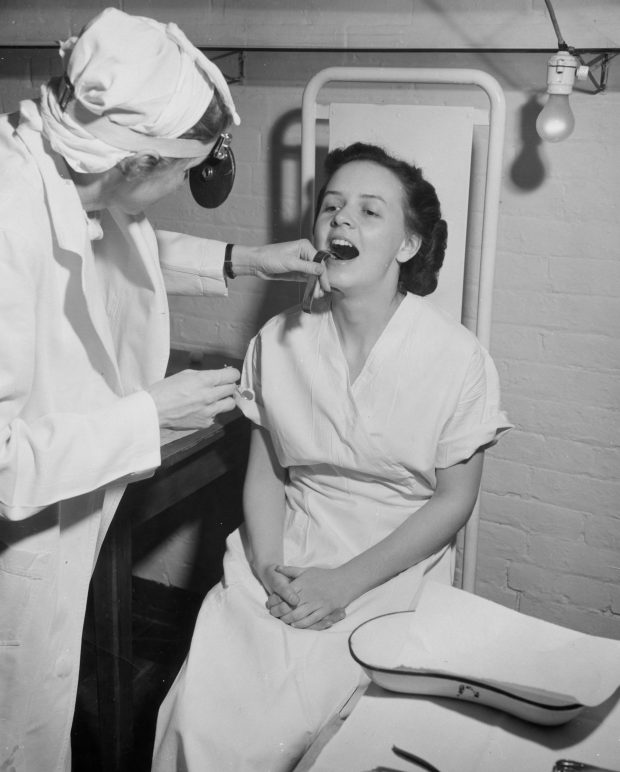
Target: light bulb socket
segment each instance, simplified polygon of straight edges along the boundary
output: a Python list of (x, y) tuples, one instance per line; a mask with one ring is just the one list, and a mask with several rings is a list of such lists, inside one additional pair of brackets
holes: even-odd
[(583, 80), (587, 78), (589, 73), (589, 67), (581, 63), (579, 59), (566, 51), (559, 51), (550, 57), (547, 63), (547, 93), (564, 94), (571, 94), (575, 79), (579, 80)]
[(547, 63), (547, 93), (552, 94), (571, 94), (577, 71), (580, 66), (579, 60), (575, 56), (563, 51), (559, 51), (550, 57)]

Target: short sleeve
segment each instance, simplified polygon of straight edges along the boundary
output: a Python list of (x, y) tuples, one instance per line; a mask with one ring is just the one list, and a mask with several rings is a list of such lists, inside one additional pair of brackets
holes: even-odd
[(241, 397), (236, 400), (237, 405), (244, 415), (254, 423), (268, 429), (264, 405), (260, 372), (262, 364), (260, 353), (261, 349), (261, 340), (260, 333), (250, 341), (245, 357), (239, 387), (240, 392), (250, 390), (253, 394), (253, 399), (246, 399)]
[(474, 351), (463, 382), (456, 408), (442, 430), (437, 449), (436, 468), (446, 468), (467, 459), (480, 448), (495, 444), (501, 436), (513, 427), (506, 415), (500, 408), (500, 397), (499, 378), (494, 364), (488, 353), (479, 344)]

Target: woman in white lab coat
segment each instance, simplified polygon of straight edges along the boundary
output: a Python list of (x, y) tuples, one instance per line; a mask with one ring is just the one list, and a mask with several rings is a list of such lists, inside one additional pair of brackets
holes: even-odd
[(452, 582), (454, 537), (470, 516), (480, 481), (483, 451), (511, 426), (500, 409), (497, 372), (488, 354), (470, 332), (440, 310), (426, 296), (434, 290), (445, 250), (446, 230), (435, 191), (416, 168), (388, 156), (377, 147), (358, 144), (327, 156), (328, 181), (320, 196), (314, 243), (332, 254), (326, 261), (331, 294), (316, 302), (310, 315), (295, 307), (269, 321), (249, 345), (240, 387), (255, 398), (244, 400), (242, 409), (254, 423), (244, 495), (245, 524), (228, 538), (223, 580), (206, 597), (195, 627), (190, 652), (159, 713), (153, 772), (288, 772), (327, 720), (338, 712), (364, 678), (348, 651), (347, 638), (355, 627), (371, 617), (411, 608), (424, 579)]
[(272, 275), (287, 272), (315, 272), (314, 250), (307, 241), (252, 249), (153, 230), (142, 209), (182, 183), (189, 168), (203, 161), (231, 122), (239, 122), (228, 86), (219, 70), (191, 44), (177, 27), (107, 9), (62, 46), (66, 76), (43, 87), (40, 101), (22, 101), (19, 112), (0, 117), (0, 531), (0, 769), (21, 772), (61, 772), (70, 768), (70, 735), (78, 678), (81, 635), (89, 581), (103, 539), (128, 480), (151, 472), (160, 462), (160, 428), (204, 428), (217, 413), (231, 409), (238, 372), (232, 368), (210, 372), (187, 371), (164, 379), (169, 351), (169, 322), (166, 292), (226, 295), (226, 279), (241, 274)]

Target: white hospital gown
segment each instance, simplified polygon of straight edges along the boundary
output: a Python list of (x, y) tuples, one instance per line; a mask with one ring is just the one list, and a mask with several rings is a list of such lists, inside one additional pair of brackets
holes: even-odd
[[(254, 389), (255, 401), (244, 403), (244, 413), (269, 431), (281, 466), (288, 469), (284, 534), (284, 563), (299, 566), (336, 567), (384, 538), (432, 496), (436, 483), (435, 471), (469, 458), (479, 448), (493, 443), (510, 425), (499, 406), (498, 376), (491, 359), (473, 335), (434, 306), (430, 300), (410, 294), (405, 297), (371, 351), (361, 372), (352, 384), (327, 300), (316, 304), (311, 316), (293, 309), (270, 320), (249, 345), (240, 387)], [(425, 576), (449, 583), (452, 579), (452, 545), (353, 601), (345, 619), (325, 631), (297, 630), (268, 615), (265, 591), (252, 574), (244, 552), (242, 530), (228, 538), (223, 581), (207, 595), (197, 621), (190, 652), (159, 713), (153, 772), (284, 772), (291, 769), (320, 728), (347, 700), (364, 677), (348, 650), (348, 636), (355, 627), (373, 616), (411, 608)]]

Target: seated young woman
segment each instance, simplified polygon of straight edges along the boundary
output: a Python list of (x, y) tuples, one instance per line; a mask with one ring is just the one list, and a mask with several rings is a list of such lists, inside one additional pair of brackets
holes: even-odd
[(228, 538), (223, 580), (208, 593), (198, 618), (189, 655), (160, 710), (154, 754), (154, 772), (190, 771), (283, 772), (291, 770), (323, 725), (345, 704), (365, 676), (348, 652), (348, 637), (354, 628), (373, 616), (411, 608), (426, 577), (451, 584), (455, 535), (471, 515), (480, 482), (484, 450), (511, 426), (499, 406), (498, 376), (490, 357), (474, 336), (425, 297), (434, 291), (445, 250), (447, 229), (435, 190), (418, 168), (394, 158), (375, 146), (358, 143), (329, 153), (326, 163), (327, 181), (320, 194), (314, 232), (316, 247), (334, 254), (326, 261), (331, 292), (315, 301), (310, 315), (295, 307), (270, 320), (249, 345), (240, 387), (254, 392), (255, 398), (238, 403), (254, 424), (244, 495), (245, 524)]

